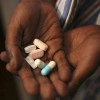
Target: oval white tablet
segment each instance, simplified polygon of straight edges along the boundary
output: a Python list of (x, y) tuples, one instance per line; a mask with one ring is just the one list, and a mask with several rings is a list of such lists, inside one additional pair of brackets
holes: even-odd
[(30, 45), (24, 48), (25, 52), (25, 53), (29, 53), (34, 50), (36, 50), (36, 46), (34, 45)]
[(35, 45), (40, 49), (44, 51), (46, 51), (48, 49), (48, 45), (41, 41), (42, 40), (36, 39), (33, 41), (34, 46)]
[(34, 61), (31, 57), (27, 56), (25, 59), (28, 64), (34, 69), (38, 67), (37, 66)]

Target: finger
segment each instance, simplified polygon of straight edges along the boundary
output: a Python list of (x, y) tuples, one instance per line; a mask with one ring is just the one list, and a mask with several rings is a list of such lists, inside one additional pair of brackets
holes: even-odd
[(51, 100), (55, 99), (56, 95), (56, 92), (53, 86), (50, 81), (47, 77), (42, 76), (39, 69), (36, 69), (34, 72), (35, 75), (37, 80), (38, 80), (38, 81), (40, 85), (40, 93), (43, 99), (44, 100)]
[(6, 51), (2, 51), (4, 52), (1, 52), (0, 57), (1, 60), (7, 63), (8, 63), (10, 59), (7, 52)]
[(66, 59), (63, 51), (61, 50), (59, 51), (55, 54), (54, 59), (57, 63), (59, 75), (61, 79), (61, 80), (65, 81), (69, 81), (71, 78), (71, 72), (68, 62), (67, 64), (67, 59)]
[(64, 53), (61, 47), (62, 47), (62, 44), (61, 39), (57, 38), (58, 39), (51, 40), (50, 42), (48, 41), (47, 43), (49, 47), (49, 48), (48, 52), (51, 57), (49, 58), (51, 58), (54, 57), (52, 58), (56, 61), (58, 68), (59, 75), (61, 79), (61, 80), (65, 81), (69, 81), (71, 77), (71, 71), (68, 63)]
[(92, 55), (84, 59), (82, 59), (82, 60), (77, 66), (73, 74), (72, 79), (69, 84), (69, 88), (72, 95), (76, 92), (74, 91), (78, 91), (77, 90), (82, 83), (92, 74), (93, 74), (98, 67), (100, 63), (99, 59), (100, 61), (100, 57), (97, 53), (97, 55)]
[(57, 72), (53, 72), (52, 74), (51, 72), (50, 78), (57, 92), (57, 93), (60, 97), (64, 97), (68, 95), (68, 88), (67, 83), (66, 83), (62, 81), (61, 80), (59, 77), (58, 73)]
[(33, 95), (33, 96), (37, 94), (38, 94), (39, 90), (39, 85), (37, 81), (36, 81), (32, 72), (29, 65), (25, 62), (24, 61), (23, 66), (18, 72), (19, 77), (20, 77), (22, 82), (25, 89), (29, 95)]

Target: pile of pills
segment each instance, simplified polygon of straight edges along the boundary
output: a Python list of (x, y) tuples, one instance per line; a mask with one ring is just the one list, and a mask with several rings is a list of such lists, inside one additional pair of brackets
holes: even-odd
[(34, 69), (36, 68), (40, 68), (41, 70), (41, 74), (44, 76), (48, 75), (56, 65), (55, 61), (51, 61), (47, 64), (40, 59), (38, 59), (44, 56), (44, 52), (47, 51), (48, 47), (48, 45), (41, 41), (42, 40), (36, 39), (33, 41), (33, 45), (30, 45), (24, 48), (26, 54), (27, 52), (28, 54), (28, 55), (25, 59), (30, 66)]

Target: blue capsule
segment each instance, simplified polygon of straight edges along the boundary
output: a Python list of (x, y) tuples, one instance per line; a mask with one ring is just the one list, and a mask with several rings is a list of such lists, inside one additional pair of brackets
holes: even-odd
[(48, 75), (51, 71), (53, 69), (49, 68), (51, 67), (47, 65), (46, 67), (41, 70), (41, 74), (44, 76)]
[(53, 61), (50, 61), (50, 63), (44, 67), (41, 71), (41, 74), (44, 76), (48, 75), (56, 65), (57, 64)]

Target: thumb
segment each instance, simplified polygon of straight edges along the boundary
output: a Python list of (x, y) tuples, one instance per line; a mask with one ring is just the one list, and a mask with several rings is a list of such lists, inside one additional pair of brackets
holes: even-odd
[(22, 56), (20, 50), (21, 45), (19, 44), (21, 44), (21, 40), (22, 32), (21, 26), (17, 18), (13, 16), (14, 17), (12, 17), (7, 29), (6, 40), (5, 44), (8, 55), (10, 59), (9, 63), (7, 65), (7, 70), (11, 72), (15, 72), (19, 67), (20, 65), (21, 67), (22, 60)]

